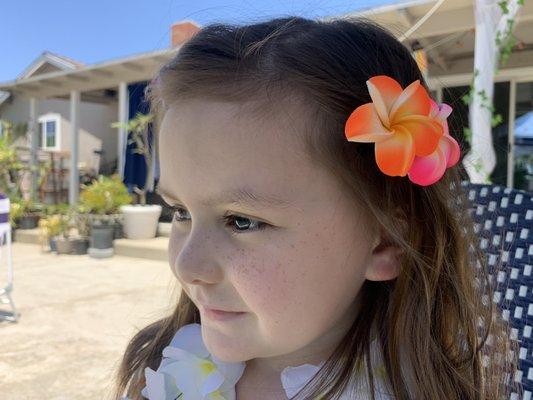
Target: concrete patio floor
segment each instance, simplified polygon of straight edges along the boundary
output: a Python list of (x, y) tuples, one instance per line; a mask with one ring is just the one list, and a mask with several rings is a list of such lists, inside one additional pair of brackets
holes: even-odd
[[(176, 281), (167, 262), (120, 256), (104, 259), (95, 259), (85, 256), (45, 254), (37, 244), (13, 243), (14, 275), (14, 285), (13, 298), (21, 316), (18, 323), (0, 322), (0, 399), (5, 400), (34, 399), (59, 400), (109, 399), (115, 372), (127, 343), (136, 331), (169, 312), (177, 300), (178, 290), (174, 290)], [(0, 266), (0, 283), (6, 282), (5, 261)], [(5, 310), (7, 305), (0, 304), (0, 309)]]

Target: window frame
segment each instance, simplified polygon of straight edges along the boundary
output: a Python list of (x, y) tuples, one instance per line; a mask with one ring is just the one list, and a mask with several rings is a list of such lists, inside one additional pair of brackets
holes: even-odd
[[(44, 150), (60, 151), (61, 129), (61, 115), (56, 113), (49, 113), (38, 117), (38, 127), (40, 122), (42, 124), (42, 128), (40, 132), (39, 132), (41, 139), (42, 146), (40, 148)], [(47, 122), (55, 122), (55, 146), (47, 146), (46, 137)]]

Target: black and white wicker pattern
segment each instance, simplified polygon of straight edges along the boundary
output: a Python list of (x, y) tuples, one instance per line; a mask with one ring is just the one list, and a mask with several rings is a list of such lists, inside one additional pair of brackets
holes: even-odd
[[(499, 185), (463, 183), (470, 205), (470, 211), (475, 223), (474, 228), (480, 239), (480, 247), (486, 252), (489, 271), (492, 279), (497, 279), (492, 300), (500, 306), (503, 318), (510, 323), (512, 329), (511, 338), (519, 343), (520, 348), (519, 353), (520, 365), (514, 380), (523, 384), (523, 400), (533, 400), (533, 244), (531, 238), (531, 230), (533, 226), (533, 193), (521, 190), (511, 189)], [(513, 393), (510, 400), (519, 400), (519, 394)], [(500, 264), (496, 278), (493, 273)]]

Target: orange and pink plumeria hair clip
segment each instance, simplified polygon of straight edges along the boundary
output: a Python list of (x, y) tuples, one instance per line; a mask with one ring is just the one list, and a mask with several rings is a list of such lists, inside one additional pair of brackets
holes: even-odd
[(382, 172), (389, 176), (408, 176), (413, 183), (423, 186), (428, 186), (438, 181), (443, 175), (446, 169), (456, 165), (460, 156), (460, 148), (455, 139), (450, 136), (447, 121), (452, 109), (449, 105), (443, 103), (439, 106), (429, 95), (418, 79), (403, 89), (394, 78), (379, 74), (366, 81), (372, 102), (361, 105), (352, 112), (345, 125), (345, 135), (349, 142), (375, 143), (375, 154), (377, 165)]

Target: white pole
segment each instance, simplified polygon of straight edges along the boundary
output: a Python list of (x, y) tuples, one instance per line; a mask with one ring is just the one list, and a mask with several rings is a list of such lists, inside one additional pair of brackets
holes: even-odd
[(513, 19), (519, 7), (518, 0), (510, 1), (507, 14), (503, 14), (497, 0), (475, 0), (475, 39), (474, 62), (474, 72), (477, 71), (474, 81), (474, 87), (475, 91), (469, 111), (469, 118), (472, 137), (471, 150), (463, 159), (463, 163), (472, 183), (487, 183), (496, 165), (496, 156), (493, 144), (492, 134), (491, 115), (488, 106), (492, 105), (494, 88), (494, 71), (497, 66), (500, 50), (496, 43), (497, 32), (500, 32), (501, 37), (505, 36), (509, 20)]
[(80, 92), (76, 90), (72, 90), (70, 93), (70, 122), (71, 152), (70, 165), (69, 188), (69, 204), (73, 205), (77, 203), (79, 194), (79, 174), (78, 170), (79, 136), (79, 114)]
[[(124, 179), (124, 174), (125, 160), (127, 145), (127, 130), (122, 127), (118, 129), (117, 161), (117, 168), (121, 179)], [(120, 82), (119, 87), (119, 101), (118, 118), (120, 123), (126, 124), (128, 121), (129, 114), (128, 110), (129, 104), (127, 84), (126, 82)]]
[(30, 104), (30, 115), (28, 127), (30, 150), (30, 157), (29, 161), (31, 176), (30, 197), (33, 201), (37, 201), (38, 181), (38, 159), (37, 155), (38, 145), (38, 134), (42, 134), (38, 131), (37, 127), (36, 112), (37, 114), (36, 105), (36, 98), (31, 96), (29, 106)]

